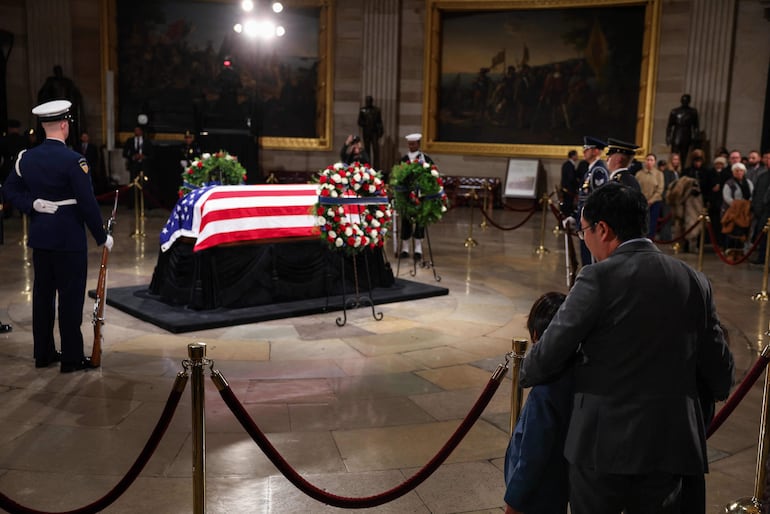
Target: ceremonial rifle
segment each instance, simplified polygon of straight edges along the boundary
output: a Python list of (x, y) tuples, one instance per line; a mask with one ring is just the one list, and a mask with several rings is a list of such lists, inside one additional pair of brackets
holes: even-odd
[[(102, 326), (104, 323), (104, 309), (106, 298), (106, 289), (107, 265), (110, 251), (105, 245), (103, 248), (97, 285), (92, 321), (94, 333), (94, 338), (91, 359), (92, 366), (100, 366), (101, 354), (101, 344), (103, 339)], [(107, 223), (106, 232), (108, 236), (112, 234), (114, 226), (119, 195), (119, 191), (116, 190), (115, 200), (111, 216)]]
[(573, 228), (573, 218), (567, 218), (564, 223), (565, 251), (566, 277), (567, 286), (570, 290), (574, 284), (578, 266), (576, 252), (572, 236), (574, 235)]

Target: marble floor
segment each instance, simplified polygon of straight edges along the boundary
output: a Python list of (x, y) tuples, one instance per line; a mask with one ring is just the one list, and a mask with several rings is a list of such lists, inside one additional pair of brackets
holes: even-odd
[[(281, 454), (312, 484), (342, 496), (371, 496), (403, 482), (435, 454), (466, 415), (516, 337), (526, 337), (525, 318), (533, 300), (547, 290), (566, 291), (563, 240), (552, 232), (553, 218), (548, 214), (544, 256), (536, 254), (542, 232), (539, 213), (517, 230), (480, 229), (477, 211), (471, 235), (479, 245), (466, 249), (471, 213), (467, 208), (453, 209), (431, 232), (436, 269), (449, 296), (377, 306), (385, 317), (376, 322), (368, 309), (349, 310), (347, 326), (336, 326), (336, 312), (176, 335), (107, 306), (102, 368), (94, 371), (60, 374), (58, 368), (36, 369), (32, 360), (30, 252), (21, 245), (22, 225), (18, 216), (5, 221), (5, 244), (0, 247), (0, 321), (13, 324), (13, 331), (0, 336), (0, 491), (29, 508), (58, 511), (74, 509), (101, 497), (123, 476), (138, 455), (158, 419), (191, 342), (206, 342), (208, 357), (226, 377), (237, 397)], [(271, 464), (236, 421), (207, 376), (205, 381), (206, 433), (206, 511), (213, 513), (251, 513), (338, 512), (298, 492)], [(370, 511), (400, 513), (486, 513), (503, 511), (503, 457), (508, 439), (511, 381), (506, 379), (474, 427), (446, 463), (411, 493)], [(167, 433), (137, 481), (105, 513), (190, 513), (193, 509), (190, 389), (189, 385)], [(760, 379), (722, 428), (709, 441), (708, 512), (721, 512), (727, 502), (753, 493), (763, 383)], [(763, 288), (761, 266), (726, 266), (713, 254), (705, 255), (703, 269), (713, 283), (718, 307), (730, 334), (740, 380), (767, 342), (768, 305), (749, 298)], [(145, 238), (133, 238), (134, 212), (120, 211), (109, 273), (109, 286), (148, 284), (158, 255), (157, 236), (168, 212), (153, 210), (147, 212)], [(495, 211), (496, 222), (509, 227), (523, 219), (521, 212)], [(91, 248), (88, 288), (95, 288), (100, 250)], [(86, 353), (91, 353), (90, 301), (83, 306)], [(402, 265), (400, 277), (435, 284), (431, 270), (419, 269), (413, 279)], [(696, 254), (679, 254), (678, 258), (697, 264)]]

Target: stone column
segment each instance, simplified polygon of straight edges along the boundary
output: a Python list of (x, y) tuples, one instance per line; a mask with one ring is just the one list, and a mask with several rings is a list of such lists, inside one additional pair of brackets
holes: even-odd
[(735, 32), (736, 6), (735, 0), (723, 0), (718, 2), (710, 0), (693, 0), (691, 4), (690, 19), (690, 33), (686, 63), (685, 86), (683, 93), (690, 93), (693, 105), (699, 112), (700, 129), (704, 132), (704, 145), (708, 158), (713, 159), (715, 148), (725, 143)]
[(375, 105), (381, 109), (384, 129), (384, 136), (380, 140), (380, 169), (389, 172), (393, 164), (397, 159), (396, 150), (398, 146), (398, 103), (400, 20), (400, 0), (380, 0), (363, 2), (362, 61), (361, 102), (363, 106), (365, 96), (372, 95)]
[(38, 92), (47, 77), (53, 75), (53, 67), (57, 64), (61, 66), (65, 77), (73, 78), (72, 34), (70, 0), (26, 0), (28, 52), (29, 86), (33, 105), (36, 104)]

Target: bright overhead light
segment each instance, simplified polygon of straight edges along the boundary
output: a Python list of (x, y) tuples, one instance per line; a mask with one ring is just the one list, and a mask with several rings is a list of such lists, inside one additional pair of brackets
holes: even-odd
[(282, 26), (277, 26), (275, 30), (275, 33), (277, 37), (281, 37), (285, 35), (286, 31), (284, 27)]
[(253, 11), (254, 7), (254, 2), (251, 0), (243, 0), (241, 4), (242, 9), (247, 12)]
[(237, 33), (239, 34), (242, 33), (243, 29), (243, 27), (240, 23), (236, 23), (233, 27), (233, 30)]
[(259, 37), (263, 39), (268, 39), (274, 37), (276, 34), (277, 30), (273, 22), (269, 20), (247, 20), (243, 27), (243, 32), (248, 36), (253, 38), (255, 37)]
[(282, 12), (283, 8), (283, 5), (279, 2), (274, 2), (272, 5), (272, 9), (275, 13), (279, 13)]

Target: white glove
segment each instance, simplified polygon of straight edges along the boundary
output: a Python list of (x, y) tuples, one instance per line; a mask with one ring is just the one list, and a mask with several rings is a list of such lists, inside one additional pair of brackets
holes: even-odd
[(111, 235), (107, 235), (106, 242), (105, 240), (104, 246), (108, 249), (106, 250), (111, 251), (112, 248), (114, 243), (113, 237)]
[(58, 209), (58, 205), (52, 202), (46, 200), (40, 199), (36, 199), (33, 203), (33, 209), (38, 212), (43, 213), (51, 214), (55, 213)]
[(566, 218), (562, 221), (564, 229), (574, 229), (576, 225), (576, 221), (574, 217), (570, 216)]

